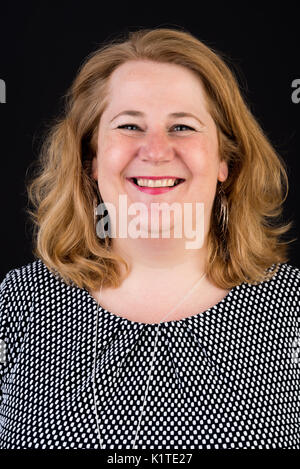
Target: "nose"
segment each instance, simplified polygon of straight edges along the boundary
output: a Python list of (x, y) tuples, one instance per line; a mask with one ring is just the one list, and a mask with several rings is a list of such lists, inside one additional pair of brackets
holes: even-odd
[(147, 135), (141, 144), (139, 151), (139, 157), (144, 161), (151, 161), (154, 163), (166, 162), (171, 161), (174, 157), (174, 149), (172, 144), (168, 136), (162, 131), (153, 131)]

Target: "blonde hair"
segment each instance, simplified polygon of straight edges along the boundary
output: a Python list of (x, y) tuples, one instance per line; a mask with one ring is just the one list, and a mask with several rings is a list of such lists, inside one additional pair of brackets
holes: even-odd
[(287, 252), (289, 242), (280, 240), (281, 236), (289, 230), (293, 222), (284, 225), (280, 219), (282, 212), (282, 205), (288, 194), (288, 179), (285, 164), (271, 144), (246, 104), (241, 94), (237, 80), (222, 55), (206, 45), (188, 32), (174, 29), (158, 28), (129, 32), (127, 38), (118, 37), (105, 43), (86, 58), (66, 95), (63, 115), (56, 118), (49, 128), (42, 144), (34, 173), (26, 186), (33, 209), (26, 209), (33, 223), (34, 255), (42, 260), (50, 270), (60, 275), (67, 284), (76, 283), (80, 288), (97, 289), (102, 284), (114, 288), (120, 285), (120, 262), (124, 265), (128, 274), (130, 268), (124, 259), (112, 252), (110, 238), (98, 239), (94, 226), (93, 203), (98, 193), (97, 183), (91, 176), (91, 161), (97, 150), (98, 122), (107, 104), (109, 79), (113, 71), (120, 65), (130, 60), (147, 60), (181, 65), (195, 72), (201, 81), (205, 91), (210, 113), (217, 127), (220, 156), (228, 164), (229, 174), (222, 186), (228, 202), (229, 223), (225, 239), (221, 238), (218, 214), (218, 197), (215, 198), (207, 242), (207, 275), (218, 287), (228, 289), (243, 282), (256, 283), (272, 278), (276, 270), (270, 270), (270, 266), (288, 261)]

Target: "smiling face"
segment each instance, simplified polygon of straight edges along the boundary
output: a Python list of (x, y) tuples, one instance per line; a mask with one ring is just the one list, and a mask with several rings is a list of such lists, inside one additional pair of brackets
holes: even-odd
[[(205, 231), (207, 231), (216, 189), (217, 180), (223, 181), (227, 178), (228, 172), (226, 163), (219, 160), (217, 133), (216, 125), (208, 111), (203, 87), (199, 79), (190, 69), (174, 64), (139, 60), (126, 62), (117, 68), (110, 77), (108, 103), (100, 119), (98, 134), (98, 147), (97, 156), (93, 159), (92, 174), (97, 181), (103, 202), (111, 202), (117, 209), (119, 204), (119, 195), (123, 194), (127, 195), (127, 207), (136, 202), (143, 202), (148, 208), (154, 202), (181, 203), (204, 202)], [(141, 190), (128, 179), (136, 176), (153, 177), (167, 177), (171, 176), (184, 179), (183, 183), (170, 190), (155, 194)], [(127, 110), (139, 112), (123, 115), (119, 114)], [(181, 116), (177, 113), (193, 114), (193, 116)]]

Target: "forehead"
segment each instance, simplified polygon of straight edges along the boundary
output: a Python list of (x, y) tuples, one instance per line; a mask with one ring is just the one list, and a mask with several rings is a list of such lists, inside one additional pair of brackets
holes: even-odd
[(200, 78), (191, 70), (183, 66), (171, 63), (162, 63), (146, 60), (135, 60), (126, 62), (115, 69), (110, 78), (109, 83), (109, 89), (110, 101), (130, 101), (133, 97), (137, 99), (141, 98), (141, 104), (146, 103), (148, 99), (150, 104), (153, 99), (159, 98), (163, 101), (168, 100), (173, 100), (187, 104), (187, 100), (200, 104), (205, 102), (205, 92)]

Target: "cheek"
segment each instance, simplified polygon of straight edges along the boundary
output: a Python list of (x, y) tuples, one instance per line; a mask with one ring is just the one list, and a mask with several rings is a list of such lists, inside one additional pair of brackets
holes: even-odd
[(215, 144), (215, 143), (208, 139), (204, 138), (202, 140), (190, 144), (190, 148), (187, 148), (186, 155), (192, 155), (189, 159), (189, 164), (191, 172), (196, 176), (203, 177), (207, 177), (217, 172), (218, 158), (218, 149)]
[(122, 144), (116, 139), (113, 140), (108, 138), (100, 144), (99, 141), (98, 147), (100, 150), (98, 155), (99, 161), (99, 171), (104, 175), (109, 176), (118, 175), (124, 168), (128, 162), (128, 158), (129, 152), (124, 141)]

